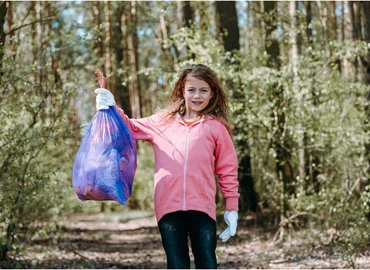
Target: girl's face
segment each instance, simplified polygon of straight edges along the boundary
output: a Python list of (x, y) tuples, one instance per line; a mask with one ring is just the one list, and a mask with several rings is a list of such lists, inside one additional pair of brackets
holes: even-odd
[(213, 95), (213, 93), (208, 83), (204, 81), (189, 75), (186, 79), (184, 89), (185, 106), (186, 106), (185, 119), (191, 119), (199, 115), (202, 110), (206, 108), (209, 102)]

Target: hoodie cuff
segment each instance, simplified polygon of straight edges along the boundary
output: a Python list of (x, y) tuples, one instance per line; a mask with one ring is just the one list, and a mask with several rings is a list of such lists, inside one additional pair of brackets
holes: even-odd
[(229, 211), (239, 211), (238, 204), (238, 197), (228, 197), (230, 198), (226, 198), (226, 209), (224, 210)]

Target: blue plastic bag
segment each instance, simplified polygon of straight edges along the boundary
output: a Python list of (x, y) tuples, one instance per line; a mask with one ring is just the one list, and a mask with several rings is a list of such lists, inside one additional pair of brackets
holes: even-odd
[(101, 110), (96, 113), (89, 125), (76, 156), (73, 167), (73, 175), (72, 180), (74, 190), (80, 200), (95, 200), (99, 201), (106, 200), (113, 200), (125, 205), (127, 200), (131, 194), (133, 182), (137, 164), (136, 143), (128, 128), (114, 107), (111, 107), (107, 110)]

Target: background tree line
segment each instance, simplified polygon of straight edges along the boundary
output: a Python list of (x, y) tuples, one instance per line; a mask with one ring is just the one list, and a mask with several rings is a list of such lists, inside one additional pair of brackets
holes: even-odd
[[(370, 156), (369, 127), (370, 107), (370, 1), (177, 1), (149, 2), (139, 1), (15, 2), (1, 1), (0, 6), (0, 195), (0, 260), (5, 260), (8, 250), (20, 248), (17, 244), (18, 235), (44, 233), (48, 230), (40, 225), (46, 220), (58, 230), (58, 218), (69, 212), (82, 210), (71, 189), (71, 167), (86, 126), (95, 112), (93, 91), (97, 86), (93, 71), (99, 67), (107, 76), (107, 88), (111, 90), (118, 104), (130, 116), (136, 118), (148, 116), (164, 105), (175, 77), (187, 64), (200, 63), (208, 65), (218, 73), (230, 98), (233, 138), (239, 155), (240, 214), (253, 214), (262, 225), (267, 225), (265, 216), (271, 217), (270, 224), (279, 225), (275, 240), (282, 240), (300, 226), (306, 226), (315, 236), (330, 234), (335, 244), (356, 254), (369, 240), (370, 200)], [(151, 209), (153, 164), (150, 147), (143, 142), (138, 149), (138, 165), (133, 194), (126, 209)], [(120, 208), (116, 203), (94, 203), (102, 210)], [(224, 202), (219, 197), (217, 202), (221, 211)]]

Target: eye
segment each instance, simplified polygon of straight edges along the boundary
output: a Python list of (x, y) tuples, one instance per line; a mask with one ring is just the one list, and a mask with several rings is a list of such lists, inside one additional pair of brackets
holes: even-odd
[(188, 92), (194, 92), (194, 89), (190, 88), (191, 89), (187, 89)]
[(207, 93), (208, 91), (208, 89), (202, 89), (201, 92), (203, 93)]

